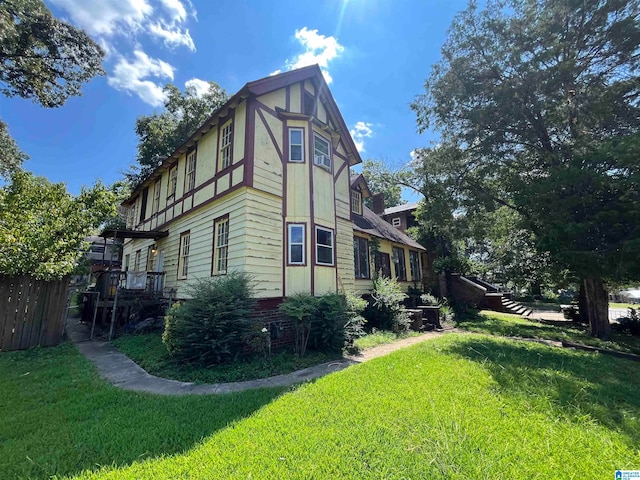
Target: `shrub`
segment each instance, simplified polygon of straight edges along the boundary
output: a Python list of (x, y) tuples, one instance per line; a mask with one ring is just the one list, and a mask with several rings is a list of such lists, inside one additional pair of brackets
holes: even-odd
[(628, 308), (628, 312), (627, 316), (619, 319), (620, 331), (626, 331), (635, 336), (640, 336), (640, 309)]
[(366, 321), (362, 314), (366, 307), (367, 303), (361, 296), (349, 292), (345, 294), (348, 309), (347, 313), (348, 319), (347, 323), (344, 328), (345, 345), (348, 347), (352, 347), (357, 338), (364, 336), (365, 332), (364, 327)]
[(245, 340), (255, 322), (251, 317), (255, 304), (250, 276), (245, 273), (233, 272), (226, 275), (199, 281), (189, 287), (187, 291), (192, 298), (184, 303), (174, 305), (167, 313), (165, 321), (165, 330), (163, 334), (163, 341), (171, 355), (186, 361), (203, 365), (210, 365), (234, 360), (242, 352)]
[(301, 357), (305, 354), (311, 330), (312, 323), (316, 312), (317, 299), (309, 293), (296, 293), (287, 298), (280, 306), (279, 309), (283, 314), (291, 319), (294, 327), (295, 339), (295, 351), (297, 355)]
[(375, 327), (385, 330), (392, 330), (398, 332), (406, 331), (411, 323), (409, 317), (403, 307), (402, 303), (406, 296), (402, 291), (400, 286), (396, 280), (380, 276), (374, 279), (373, 284), (373, 291), (371, 295), (371, 300), (365, 312), (365, 318)]

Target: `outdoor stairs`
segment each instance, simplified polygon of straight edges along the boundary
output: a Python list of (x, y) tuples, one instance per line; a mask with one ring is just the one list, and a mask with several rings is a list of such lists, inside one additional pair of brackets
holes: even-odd
[(522, 316), (529, 316), (534, 312), (530, 308), (522, 305), (508, 298), (502, 297), (501, 301), (505, 312)]

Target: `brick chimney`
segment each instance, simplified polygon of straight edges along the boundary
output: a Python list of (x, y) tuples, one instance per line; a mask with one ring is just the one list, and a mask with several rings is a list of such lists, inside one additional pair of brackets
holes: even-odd
[(381, 193), (377, 193), (372, 196), (373, 212), (380, 216), (384, 215), (383, 214), (385, 209), (384, 195)]

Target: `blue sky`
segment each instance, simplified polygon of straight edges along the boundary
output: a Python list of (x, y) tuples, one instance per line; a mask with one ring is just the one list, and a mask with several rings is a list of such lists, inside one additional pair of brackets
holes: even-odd
[(431, 65), (438, 60), (447, 29), (455, 13), (465, 8), (465, 0), (315, 0), (278, 1), (219, 0), (44, 0), (55, 14), (86, 30), (107, 52), (104, 64), (107, 76), (96, 78), (83, 87), (83, 96), (72, 98), (60, 109), (45, 109), (25, 99), (0, 97), (0, 117), (9, 125), (10, 133), (31, 158), (24, 167), (55, 182), (64, 181), (72, 193), (78, 193), (82, 185), (90, 185), (98, 178), (109, 184), (122, 177), (122, 172), (134, 161), (136, 153), (135, 120), (139, 115), (151, 113), (162, 106), (162, 86), (170, 81), (183, 89), (187, 82), (197, 87), (201, 81), (214, 80), (231, 95), (248, 82), (276, 72), (316, 63), (324, 70), (334, 96), (364, 158), (380, 159), (394, 167), (407, 162), (413, 149), (430, 144), (435, 138), (431, 133), (417, 134), (415, 116), (408, 105), (416, 95), (421, 93)]

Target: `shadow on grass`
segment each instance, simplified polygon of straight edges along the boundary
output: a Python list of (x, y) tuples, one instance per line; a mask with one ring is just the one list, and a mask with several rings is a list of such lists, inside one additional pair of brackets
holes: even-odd
[(624, 437), (632, 448), (636, 448), (640, 441), (640, 374), (634, 362), (605, 356), (555, 348), (533, 343), (507, 341), (490, 338), (466, 337), (447, 348), (447, 352), (482, 364), (490, 373), (499, 386), (501, 392), (526, 401), (528, 405), (551, 413), (561, 419), (577, 422), (593, 420)]
[(250, 415), (288, 390), (283, 388), (255, 390), (227, 395), (171, 397), (122, 391), (100, 380), (92, 366), (70, 344), (58, 347), (0, 354), (0, 383), (2, 387), (0, 398), (0, 478), (49, 478), (54, 475), (67, 476), (104, 465), (123, 466), (144, 458), (181, 453), (190, 449), (215, 432)]

